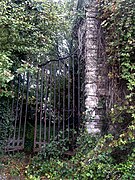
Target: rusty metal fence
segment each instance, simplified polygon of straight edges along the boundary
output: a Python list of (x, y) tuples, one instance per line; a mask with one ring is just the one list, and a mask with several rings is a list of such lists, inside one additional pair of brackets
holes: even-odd
[(45, 145), (53, 140), (59, 141), (59, 138), (70, 138), (74, 141), (74, 132), (79, 130), (82, 111), (81, 105), (82, 93), (82, 77), (80, 65), (81, 64), (79, 60), (75, 61), (74, 57), (69, 57), (71, 58), (55, 61), (50, 61), (40, 65), (34, 69), (34, 67), (29, 70), (25, 72), (21, 73), (15, 77), (12, 83), (13, 98), (12, 99), (12, 117), (14, 118), (13, 127), (13, 131), (9, 136), (5, 150), (10, 151), (22, 150), (24, 149), (27, 132), (30, 131), (28, 124), (30, 124), (33, 128), (33, 150), (38, 151)]

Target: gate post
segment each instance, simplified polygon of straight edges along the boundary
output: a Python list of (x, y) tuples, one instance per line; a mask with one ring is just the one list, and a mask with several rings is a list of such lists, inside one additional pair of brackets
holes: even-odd
[(105, 90), (107, 89), (103, 84), (105, 80), (106, 73), (102, 74), (101, 71), (104, 71), (103, 66), (104, 57), (103, 52), (104, 50), (101, 38), (101, 26), (99, 21), (97, 17), (98, 13), (98, 2), (97, 0), (93, 0), (89, 2), (89, 3), (85, 8), (86, 12), (85, 27), (86, 27), (85, 44), (85, 91), (86, 97), (85, 101), (86, 113), (85, 111), (86, 117), (86, 127), (88, 131), (88, 133), (93, 134), (101, 134), (103, 122), (102, 124), (102, 116), (104, 111), (104, 107), (102, 106), (99, 107), (99, 103), (103, 97), (107, 95), (106, 94)]

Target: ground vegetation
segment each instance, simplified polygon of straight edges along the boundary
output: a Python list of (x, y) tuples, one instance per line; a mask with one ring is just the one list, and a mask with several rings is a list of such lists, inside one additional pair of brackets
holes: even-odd
[[(134, 102), (135, 98), (135, 75), (134, 52), (134, 24), (135, 20), (134, 15), (134, 0), (109, 0), (105, 0), (100, 2), (101, 13), (99, 17), (102, 22), (102, 26), (104, 30), (106, 50), (106, 62), (108, 65), (108, 77), (113, 88), (111, 99), (111, 107), (108, 111), (108, 123), (111, 127), (104, 136), (91, 136), (85, 132), (84, 128), (80, 129), (80, 134), (77, 139), (72, 152), (68, 151), (65, 142), (52, 142), (46, 147), (47, 151), (43, 150), (32, 158), (30, 154), (24, 161), (23, 160), (21, 165), (16, 163), (17, 161), (15, 156), (11, 158), (7, 157), (2, 159), (1, 168), (4, 173), (5, 166), (6, 168), (5, 173), (13, 177), (19, 176), (25, 179), (37, 180), (44, 179), (66, 179), (85, 180), (89, 179), (96, 180), (106, 179), (133, 180), (135, 179), (135, 106)], [(59, 41), (55, 41), (60, 38), (60, 44), (62, 43), (66, 35), (69, 43), (71, 46), (71, 37), (69, 29), (74, 18), (72, 13), (70, 22), (65, 20), (70, 16), (64, 15), (64, 22), (68, 23), (63, 25), (61, 13), (66, 11), (59, 9), (59, 5), (55, 3), (50, 6), (50, 2), (46, 1), (43, 7), (35, 1), (34, 5), (30, 3), (26, 4), (19, 1), (15, 2), (2, 1), (0, 8), (2, 9), (0, 25), (1, 24), (0, 30), (2, 35), (0, 36), (2, 45), (0, 53), (0, 91), (2, 92), (1, 96), (9, 96), (10, 92), (10, 88), (8, 86), (15, 72), (20, 68), (29, 67), (29, 63), (42, 63), (40, 52), (49, 53), (50, 58), (58, 53), (62, 56), (69, 52), (65, 46), (59, 46), (59, 52), (57, 46)], [(10, 126), (11, 120), (9, 121), (7, 114), (5, 116), (6, 107), (2, 106), (4, 110), (0, 109), (0, 116), (4, 116), (9, 123)], [(14, 170), (9, 169), (9, 167), (14, 164)], [(71, 6), (68, 10), (68, 14), (72, 12)], [(41, 14), (44, 8), (46, 9), (46, 13)], [(24, 154), (19, 154), (19, 158), (24, 157)], [(35, 28), (39, 28), (38, 31), (35, 35)], [(35, 12), (40, 14), (37, 16), (33, 15)], [(62, 32), (58, 28), (63, 27)], [(43, 20), (46, 25), (42, 26)], [(24, 30), (26, 27), (28, 35)], [(63, 32), (62, 40), (60, 37)], [(53, 7), (55, 11), (51, 11)], [(40, 21), (36, 19), (40, 17)], [(64, 48), (64, 52), (63, 54), (62, 48)]]

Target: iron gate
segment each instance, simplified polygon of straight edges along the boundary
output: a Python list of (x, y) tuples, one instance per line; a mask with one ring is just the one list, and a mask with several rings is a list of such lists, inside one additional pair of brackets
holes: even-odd
[(25, 140), (28, 132), (30, 131), (29, 124), (33, 127), (33, 145), (34, 151), (38, 151), (43, 146), (53, 140), (59, 140), (59, 138), (70, 138), (74, 141), (74, 131), (78, 131), (80, 125), (81, 113), (81, 94), (82, 90), (81, 81), (81, 74), (80, 61), (75, 61), (74, 57), (57, 61), (49, 61), (36, 67), (33, 67), (26, 71), (17, 75), (14, 79), (12, 83), (13, 98), (12, 99), (12, 117), (14, 118), (13, 125), (14, 126), (13, 131), (9, 137), (6, 147), (6, 151), (10, 151), (23, 150), (25, 145)]

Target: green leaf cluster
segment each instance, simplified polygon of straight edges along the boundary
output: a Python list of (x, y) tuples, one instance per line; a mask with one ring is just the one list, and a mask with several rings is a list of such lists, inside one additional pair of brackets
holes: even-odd
[[(101, 14), (100, 18), (102, 21), (102, 26), (104, 30), (105, 35), (106, 51), (107, 63), (109, 67), (109, 71), (108, 76), (112, 90), (111, 93), (113, 94), (110, 101), (113, 101), (112, 108), (109, 113), (110, 123), (114, 124), (111, 126), (117, 127), (116, 133), (116, 136), (122, 135), (124, 134), (126, 144), (126, 139), (134, 139), (134, 130), (129, 128), (131, 126), (135, 127), (135, 105), (134, 101), (135, 97), (135, 64), (134, 59), (135, 55), (134, 42), (135, 42), (134, 37), (135, 27), (134, 4), (134, 0), (116, 0), (118, 1), (110, 0), (101, 1), (102, 6), (101, 7)], [(120, 138), (122, 143), (122, 138)]]
[(0, 155), (4, 152), (4, 150), (3, 152), (5, 146), (7, 143), (7, 139), (9, 138), (13, 131), (13, 123), (14, 119), (11, 114), (11, 106), (9, 106), (8, 102), (9, 104), (9, 102), (7, 98), (6, 99), (6, 103), (3, 98), (2, 100), (1, 98), (0, 107), (0, 111), (1, 109), (0, 114)]
[[(118, 148), (113, 148), (109, 147), (113, 141), (112, 135), (110, 135), (103, 137), (92, 137), (88, 134), (85, 132), (80, 135), (77, 142), (78, 148), (75, 150), (77, 154), (69, 159), (53, 158), (44, 160), (40, 157), (36, 156), (32, 161), (25, 171), (27, 179), (40, 179), (44, 178), (53, 179), (71, 179), (79, 180), (81, 179), (86, 180), (88, 179), (97, 180), (112, 179), (110, 180), (118, 179), (122, 180), (125, 179), (129, 179), (133, 180), (135, 177), (135, 167), (135, 163), (134, 159), (135, 155), (135, 150), (132, 146), (130, 150), (126, 147), (122, 149)], [(124, 154), (125, 150), (129, 151), (131, 152), (127, 155)]]
[(67, 1), (58, 3), (52, 0), (51, 1), (45, 0), (40, 2), (37, 0), (30, 1), (18, 0), (17, 1), (11, 0), (2, 0), (0, 3), (0, 85), (1, 97), (8, 93), (9, 89), (7, 88), (8, 84), (13, 78), (16, 73), (22, 73), (26, 68), (32, 69), (39, 64), (51, 59), (56, 59), (60, 56), (64, 56), (65, 54), (69, 53), (69, 41), (71, 41), (71, 25), (74, 20), (73, 11), (68, 11), (71, 7)]

